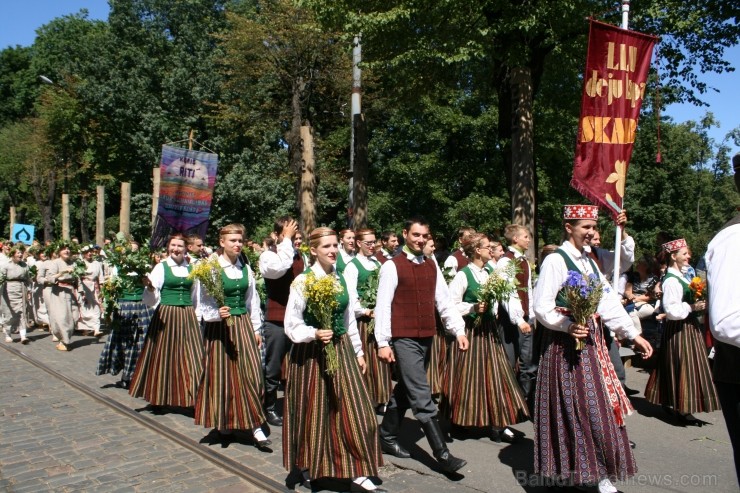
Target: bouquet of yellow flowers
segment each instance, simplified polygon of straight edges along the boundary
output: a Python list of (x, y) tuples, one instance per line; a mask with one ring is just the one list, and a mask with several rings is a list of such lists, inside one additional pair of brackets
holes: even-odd
[[(592, 317), (596, 312), (602, 297), (603, 291), (603, 286), (597, 274), (584, 274), (580, 272), (569, 270), (563, 287), (570, 312), (576, 324), (586, 326), (588, 319)], [(585, 346), (585, 339), (576, 339), (576, 350), (581, 351)]]
[(110, 321), (114, 310), (119, 308), (118, 301), (123, 291), (123, 284), (121, 278), (118, 276), (111, 276), (101, 285), (101, 292), (103, 300), (105, 316), (106, 320)]
[(693, 277), (689, 285), (690, 290), (693, 292), (695, 301), (699, 301), (703, 300), (706, 292), (706, 282), (699, 277)]
[[(303, 287), (303, 293), (305, 297), (308, 311), (318, 321), (320, 329), (327, 330), (334, 330), (335, 311), (338, 306), (337, 296), (341, 293), (343, 288), (337, 279), (333, 275), (328, 275), (318, 279), (313, 271), (309, 271), (306, 275)], [(333, 377), (339, 367), (339, 361), (333, 341), (331, 341), (323, 347), (326, 359), (326, 373)]]
[[(188, 279), (200, 281), (202, 287), (206, 290), (207, 294), (213, 298), (219, 308), (226, 306), (225, 301), (224, 289), (221, 277), (221, 267), (217, 255), (209, 259), (201, 261), (194, 265), (192, 270), (188, 276)], [(234, 319), (230, 316), (225, 320), (229, 326), (234, 326)]]

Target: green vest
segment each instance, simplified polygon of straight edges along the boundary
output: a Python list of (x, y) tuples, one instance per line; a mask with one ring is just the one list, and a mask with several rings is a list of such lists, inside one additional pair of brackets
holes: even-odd
[[(348, 331), (344, 323), (344, 313), (349, 303), (349, 297), (346, 283), (342, 274), (337, 273), (342, 288), (342, 292), (338, 294), (336, 298), (338, 305), (335, 309), (333, 315), (333, 325), (332, 329), (335, 337), (343, 335)], [(310, 326), (320, 329), (327, 329), (329, 328), (320, 327), (319, 321), (313, 316), (307, 308), (305, 308), (303, 314), (305, 323)]]
[(674, 278), (679, 281), (683, 291), (682, 302), (685, 302), (692, 305), (695, 301), (695, 297), (694, 292), (690, 289), (689, 284), (685, 279), (669, 272), (666, 272), (663, 282), (669, 278)]
[[(572, 259), (562, 248), (559, 248), (555, 251), (562, 256), (565, 262), (567, 270), (570, 271), (581, 272)], [(561, 288), (556, 297), (556, 306), (565, 308), (569, 308), (566, 295), (565, 294), (565, 288)], [(587, 257), (591, 265), (593, 271), (597, 276), (600, 271), (594, 261), (589, 257)]]
[(372, 274), (377, 273), (380, 267), (380, 263), (375, 260), (371, 260), (376, 267), (376, 269), (371, 271), (371, 270), (366, 269), (356, 256), (350, 263), (354, 264), (358, 271), (357, 291), (360, 299), (362, 299), (365, 295), (369, 278)]
[(120, 298), (118, 299), (125, 301), (141, 301), (143, 297), (144, 289), (143, 285), (134, 284), (131, 287), (122, 289)]
[(249, 281), (247, 269), (245, 265), (242, 270), (242, 279), (232, 279), (228, 277), (223, 269), (221, 269), (221, 275), (224, 291), (224, 298), (225, 306), (230, 307), (230, 315), (244, 315), (247, 311), (245, 304), (245, 298), (249, 285)]
[[(193, 280), (186, 277), (178, 277), (173, 274), (167, 261), (163, 261), (164, 274), (164, 281), (160, 295), (160, 304), (167, 306), (192, 306), (191, 292), (191, 288), (193, 284)], [(188, 264), (187, 269), (190, 274), (192, 266)]]
[[(465, 274), (467, 281), (467, 288), (463, 295), (462, 301), (473, 304), (478, 303), (479, 297), (480, 283), (475, 278), (470, 267), (470, 263), (459, 271)], [(483, 315), (483, 320), (488, 321), (493, 318), (492, 310), (490, 308)], [(474, 320), (478, 318), (479, 314), (475, 313), (471, 313), (464, 316), (470, 319)], [(490, 274), (489, 269), (484, 267), (483, 269)]]
[(344, 259), (342, 254), (340, 250), (337, 253), (336, 271), (339, 274), (343, 273), (344, 269), (346, 268), (347, 264)]

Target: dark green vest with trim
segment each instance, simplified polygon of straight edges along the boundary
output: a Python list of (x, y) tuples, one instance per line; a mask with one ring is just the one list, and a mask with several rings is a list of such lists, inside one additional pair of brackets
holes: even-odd
[[(469, 264), (468, 264), (459, 271), (465, 274), (467, 282), (467, 288), (463, 295), (462, 301), (473, 304), (477, 304), (479, 299), (480, 283), (475, 278)], [(493, 314), (490, 308), (483, 315), (483, 320), (488, 321), (493, 320)], [(471, 313), (464, 316), (471, 320), (476, 320), (480, 315), (476, 313)], [(491, 268), (487, 266), (484, 266), (484, 270), (490, 274)]]
[(376, 267), (376, 270), (369, 270), (366, 268), (364, 266), (356, 256), (350, 263), (354, 265), (358, 271), (357, 291), (360, 299), (364, 298), (368, 285), (368, 281), (371, 275), (378, 272), (378, 270), (380, 267), (380, 263), (375, 260), (371, 260)]
[[(334, 310), (332, 318), (332, 329), (335, 337), (343, 335), (348, 331), (344, 323), (344, 313), (349, 303), (349, 297), (346, 283), (343, 276), (337, 272), (337, 276), (342, 287), (342, 291), (335, 298), (339, 305)], [(330, 328), (321, 327), (319, 321), (306, 307), (303, 313), (305, 324), (318, 329), (327, 330)]]
[(230, 307), (230, 315), (234, 316), (246, 314), (247, 312), (245, 301), (246, 295), (249, 285), (249, 279), (246, 264), (242, 269), (242, 278), (238, 279), (232, 279), (227, 276), (225, 270), (221, 268), (221, 277), (223, 285), (225, 306)]
[[(562, 248), (559, 248), (555, 251), (564, 259), (567, 271), (573, 271), (578, 272), (584, 275), (587, 275), (580, 270), (572, 259)], [(569, 308), (565, 292), (565, 288), (563, 286), (559, 291), (556, 297), (556, 306), (565, 308)], [(594, 274), (599, 275), (600, 271), (598, 267), (590, 257), (586, 257), (591, 265)]]
[(137, 279), (131, 286), (127, 283), (130, 287), (122, 289), (119, 299), (123, 301), (141, 301), (143, 297), (144, 288)]
[(683, 293), (681, 301), (692, 305), (695, 301), (695, 296), (693, 292), (690, 288), (688, 282), (682, 277), (677, 276), (670, 272), (666, 272), (663, 280), (664, 284), (666, 280), (670, 278), (674, 278), (678, 280), (682, 288)]
[[(192, 306), (191, 291), (193, 280), (186, 277), (178, 277), (174, 275), (167, 261), (162, 262), (164, 270), (164, 282), (160, 294), (160, 304), (167, 306)], [(187, 266), (188, 273), (192, 272), (192, 265)]]
[(341, 250), (337, 253), (336, 272), (340, 274), (344, 272), (344, 270), (348, 264), (344, 259)]

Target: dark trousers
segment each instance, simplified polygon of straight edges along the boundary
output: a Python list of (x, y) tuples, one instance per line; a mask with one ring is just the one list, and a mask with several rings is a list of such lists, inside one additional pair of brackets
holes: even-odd
[(538, 367), (538, 353), (535, 349), (535, 320), (529, 322), (532, 329), (529, 334), (523, 334), (516, 325), (511, 324), (506, 313), (502, 311), (500, 317), (499, 332), (508, 361), (517, 374), (518, 382), (531, 408), (533, 403)]
[(623, 387), (626, 385), (626, 371), (619, 352), (619, 346), (616, 342), (615, 338), (611, 336), (610, 331), (605, 325), (604, 328), (604, 339), (609, 351), (609, 356), (618, 378)]
[(716, 387), (733, 450), (734, 461), (739, 485), (740, 483), (740, 384), (734, 384), (714, 381)]
[(432, 400), (431, 391), (427, 377), (426, 371), (429, 359), (429, 351), (431, 347), (433, 338), (398, 338), (393, 340), (393, 345), (396, 361), (396, 371), (399, 379), (394, 389), (387, 409), (392, 410), (397, 409), (401, 420), (407, 409), (411, 409), (416, 419), (420, 422), (427, 422), (437, 415), (437, 408)]
[(265, 349), (265, 390), (268, 394), (277, 391), (281, 380), (282, 362), (285, 355), (290, 349), (292, 344), (289, 338), (285, 334), (283, 324), (278, 324), (266, 321), (263, 326), (263, 330)]

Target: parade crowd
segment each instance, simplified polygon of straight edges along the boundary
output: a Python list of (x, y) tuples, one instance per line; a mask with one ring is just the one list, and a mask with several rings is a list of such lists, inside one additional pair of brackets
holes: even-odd
[[(643, 394), (681, 426), (701, 426), (704, 422), (694, 415), (724, 408), (732, 441), (737, 451), (737, 371), (726, 359), (739, 351), (737, 318), (709, 310), (721, 337), (714, 342), (708, 331), (706, 273), (714, 290), (724, 282), (713, 266), (721, 257), (714, 241), (704, 261), (692, 267), (690, 247), (683, 238), (659, 237), (659, 253), (635, 259), (636, 242), (627, 232), (625, 211), (616, 218), (624, 239), (616, 248), (622, 274), (612, 288), (615, 253), (600, 248), (596, 205), (567, 205), (563, 212), (563, 244), (544, 246), (535, 264), (527, 259), (532, 234), (523, 226), (508, 225), (500, 239), (462, 226), (451, 253), (420, 216), (407, 219), (401, 232), (320, 228), (302, 233), (292, 217), (276, 218), (272, 235), (258, 243), (248, 240), (243, 226), (233, 223), (220, 229), (219, 243), (210, 250), (199, 236), (170, 235), (163, 253), (145, 256), (146, 271), (126, 261), (145, 249), (131, 238), (118, 237), (102, 247), (63, 241), (43, 246), (2, 243), (0, 319), (6, 343), (29, 344), (27, 330), (35, 325), (49, 331), (58, 351), (73, 351), (76, 332), (107, 338), (95, 372), (121, 376), (117, 385), (146, 400), (154, 413), (191, 409), (196, 424), (213, 430), (225, 442), (236, 433), (248, 433), (258, 449), (271, 452), (270, 427), (282, 427), (282, 450), (288, 488), (329, 477), (350, 481), (350, 491), (381, 491), (378, 477), (384, 454), (409, 459), (411, 455), (398, 436), (408, 410), (421, 427), (441, 471), (455, 475), (467, 462), (450, 451), (455, 438), (481, 429), (492, 441), (512, 443), (521, 437), (510, 425), (533, 421), (534, 473), (557, 482), (608, 493), (618, 491), (612, 482), (636, 475), (637, 467), (627, 429), (632, 407), (619, 347), (628, 348), (654, 366)], [(717, 298), (717, 310), (736, 304), (734, 299)], [(584, 316), (578, 300), (594, 303)]]

